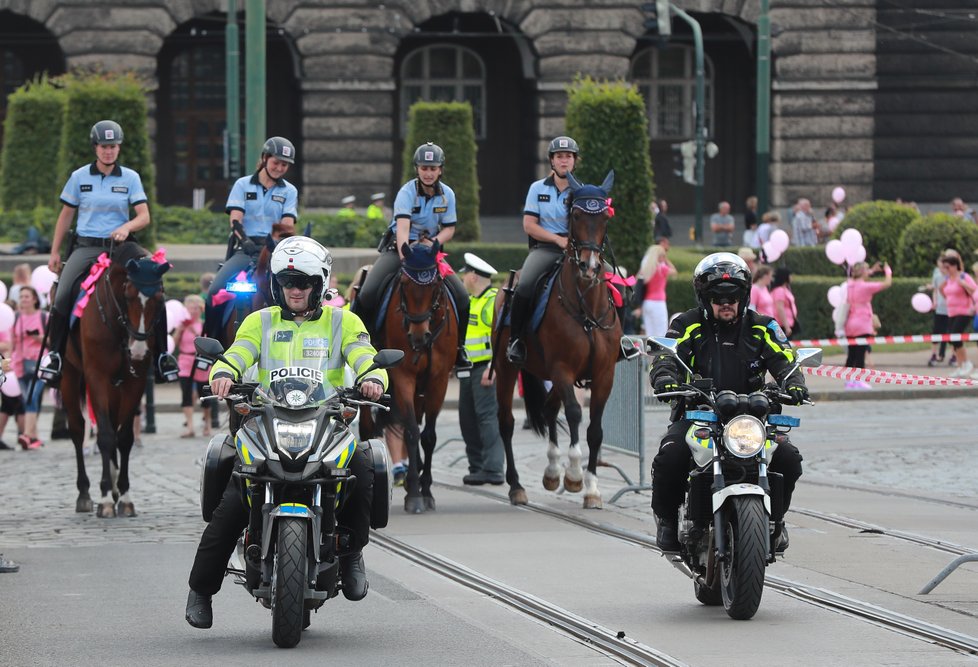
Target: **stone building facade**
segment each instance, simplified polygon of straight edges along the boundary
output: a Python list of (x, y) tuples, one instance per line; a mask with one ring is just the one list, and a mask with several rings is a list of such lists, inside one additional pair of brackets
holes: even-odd
[[(394, 192), (400, 181), (403, 119), (413, 98), (469, 99), (475, 106), (483, 214), (519, 216), (526, 185), (544, 171), (545, 143), (562, 130), (567, 85), (578, 75), (634, 81), (649, 99), (652, 159), (658, 195), (670, 199), (673, 213), (692, 210), (692, 188), (673, 175), (671, 144), (691, 137), (692, 40), (684, 22), (673, 20), (674, 38), (664, 45), (644, 30), (640, 0), (345, 0), (268, 0), (268, 134), (283, 134), (296, 140), (301, 162), (294, 174), (305, 207), (330, 208), (351, 192), (363, 203), (372, 191)], [(918, 12), (884, 0), (770, 0), (773, 50), (770, 189), (772, 205), (785, 206), (801, 195), (825, 203), (834, 185), (845, 185), (852, 200), (902, 196), (923, 201), (946, 201), (955, 195), (978, 201), (975, 160), (977, 46), (974, 23), (963, 10), (972, 0), (933, 0), (925, 5), (948, 20), (920, 22)], [(5, 93), (39, 70), (56, 72), (80, 66), (139, 72), (149, 83), (160, 202), (189, 204), (189, 189), (201, 186), (218, 206), (225, 200), (228, 179), (222, 173), (224, 0), (0, 0), (0, 51)], [(720, 153), (706, 167), (705, 201), (708, 212), (720, 198), (732, 201), (736, 211), (754, 188), (754, 160), (757, 0), (673, 0), (703, 25), (707, 68), (707, 124)]]

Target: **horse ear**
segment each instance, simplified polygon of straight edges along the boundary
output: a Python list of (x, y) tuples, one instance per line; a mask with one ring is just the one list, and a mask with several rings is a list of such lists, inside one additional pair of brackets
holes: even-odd
[(128, 274), (132, 274), (138, 270), (139, 266), (138, 260), (134, 258), (130, 258), (125, 264), (125, 268)]
[(162, 276), (164, 274), (169, 271), (172, 266), (169, 262), (156, 263), (156, 268), (155, 270), (158, 276)]
[(615, 175), (614, 169), (610, 169), (605, 178), (602, 184), (601, 189), (607, 194), (609, 194), (612, 187), (613, 187)]
[(572, 172), (568, 172), (567, 177), (568, 182), (570, 186), (572, 192), (581, 188), (583, 185), (573, 174)]
[(401, 248), (401, 253), (402, 257), (406, 257), (411, 254), (411, 250), (410, 247), (407, 242), (403, 242)]

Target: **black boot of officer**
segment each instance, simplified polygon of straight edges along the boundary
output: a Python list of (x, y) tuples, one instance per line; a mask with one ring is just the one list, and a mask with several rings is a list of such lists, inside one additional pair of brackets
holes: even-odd
[(63, 354), (68, 333), (68, 319), (56, 309), (52, 308), (49, 315), (48, 328), (48, 348), (49, 352), (42, 360), (37, 372), (39, 379), (44, 380), (49, 386), (56, 385), (60, 380), (63, 368)]

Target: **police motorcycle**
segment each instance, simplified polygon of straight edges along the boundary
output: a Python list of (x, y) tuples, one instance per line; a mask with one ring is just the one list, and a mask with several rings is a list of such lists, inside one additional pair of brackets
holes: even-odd
[[(233, 423), (239, 424), (234, 439), (228, 434), (217, 434), (208, 445), (201, 474), (200, 502), (203, 519), (209, 522), (231, 477), (236, 479), (245, 502), (251, 509), (250, 523), (238, 542), (236, 553), (238, 567), (228, 566), (228, 573), (272, 613), (272, 637), (276, 645), (287, 648), (297, 645), (313, 611), (340, 592), (339, 556), (348, 548), (348, 537), (338, 530), (336, 517), (348, 490), (357, 480), (346, 467), (357, 445), (351, 425), (363, 405), (389, 410), (387, 406), (364, 399), (355, 387), (337, 388), (330, 385), (319, 368), (289, 367), (272, 371), (267, 390), (254, 383), (235, 383), (227, 397)], [(378, 439), (358, 443), (373, 464), (374, 479), (370, 527), (376, 529), (387, 526), (392, 492), (389, 460), (385, 444)], [(355, 386), (369, 371), (393, 367), (405, 356), (401, 350), (379, 350), (372, 364), (356, 379)], [(227, 362), (220, 341), (200, 337), (194, 342), (198, 356)], [(217, 400), (212, 395), (201, 400)]]
[[(801, 419), (780, 413), (781, 403), (792, 400), (783, 387), (769, 382), (762, 390), (746, 395), (727, 390), (716, 392), (711, 378), (699, 378), (677, 354), (677, 339), (650, 336), (646, 342), (646, 354), (666, 353), (673, 356), (693, 380), (680, 384), (679, 390), (658, 394), (654, 397), (684, 397), (697, 408), (686, 410), (685, 417), (692, 422), (685, 438), (694, 458), (685, 500), (679, 511), (678, 536), (681, 547), (679, 554), (666, 554), (673, 565), (693, 580), (695, 598), (705, 605), (723, 605), (729, 617), (739, 620), (751, 619), (760, 605), (767, 565), (776, 562), (776, 549), (783, 523), (782, 475), (767, 470), (773, 453), (787, 438), (788, 430), (799, 425)], [(796, 352), (796, 363), (785, 379), (801, 366), (819, 366), (823, 351), (818, 348), (798, 348)]]

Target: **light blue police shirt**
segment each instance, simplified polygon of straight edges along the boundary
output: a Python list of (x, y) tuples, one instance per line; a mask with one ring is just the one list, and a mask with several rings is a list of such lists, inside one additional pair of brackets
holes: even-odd
[(296, 187), (283, 178), (276, 181), (275, 185), (266, 190), (259, 180), (257, 171), (254, 175), (240, 177), (234, 184), (227, 200), (226, 211), (239, 210), (243, 212), (242, 225), (246, 236), (265, 236), (271, 233), (273, 224), (278, 222), (285, 216), (297, 219), (297, 201), (298, 195)]
[(430, 237), (434, 237), (439, 232), (439, 226), (454, 226), (457, 221), (455, 194), (449, 186), (439, 181), (436, 185), (435, 194), (430, 197), (425, 196), (417, 177), (403, 185), (396, 196), (393, 208), (393, 220), (389, 226), (390, 230), (396, 231), (397, 221), (400, 217), (410, 219), (409, 241), (416, 241), (425, 230)]
[(570, 192), (570, 188), (565, 188), (562, 192), (558, 191), (552, 174), (546, 178), (535, 182), (529, 188), (524, 206), (524, 215), (528, 215), (538, 218), (540, 224), (543, 229), (552, 233), (566, 236), (568, 232), (567, 211), (567, 198)]
[(108, 238), (112, 231), (130, 220), (130, 207), (148, 201), (139, 174), (133, 170), (116, 164), (108, 176), (102, 175), (94, 162), (74, 171), (66, 183), (60, 196), (61, 203), (77, 209), (76, 231), (79, 236), (103, 238)]

